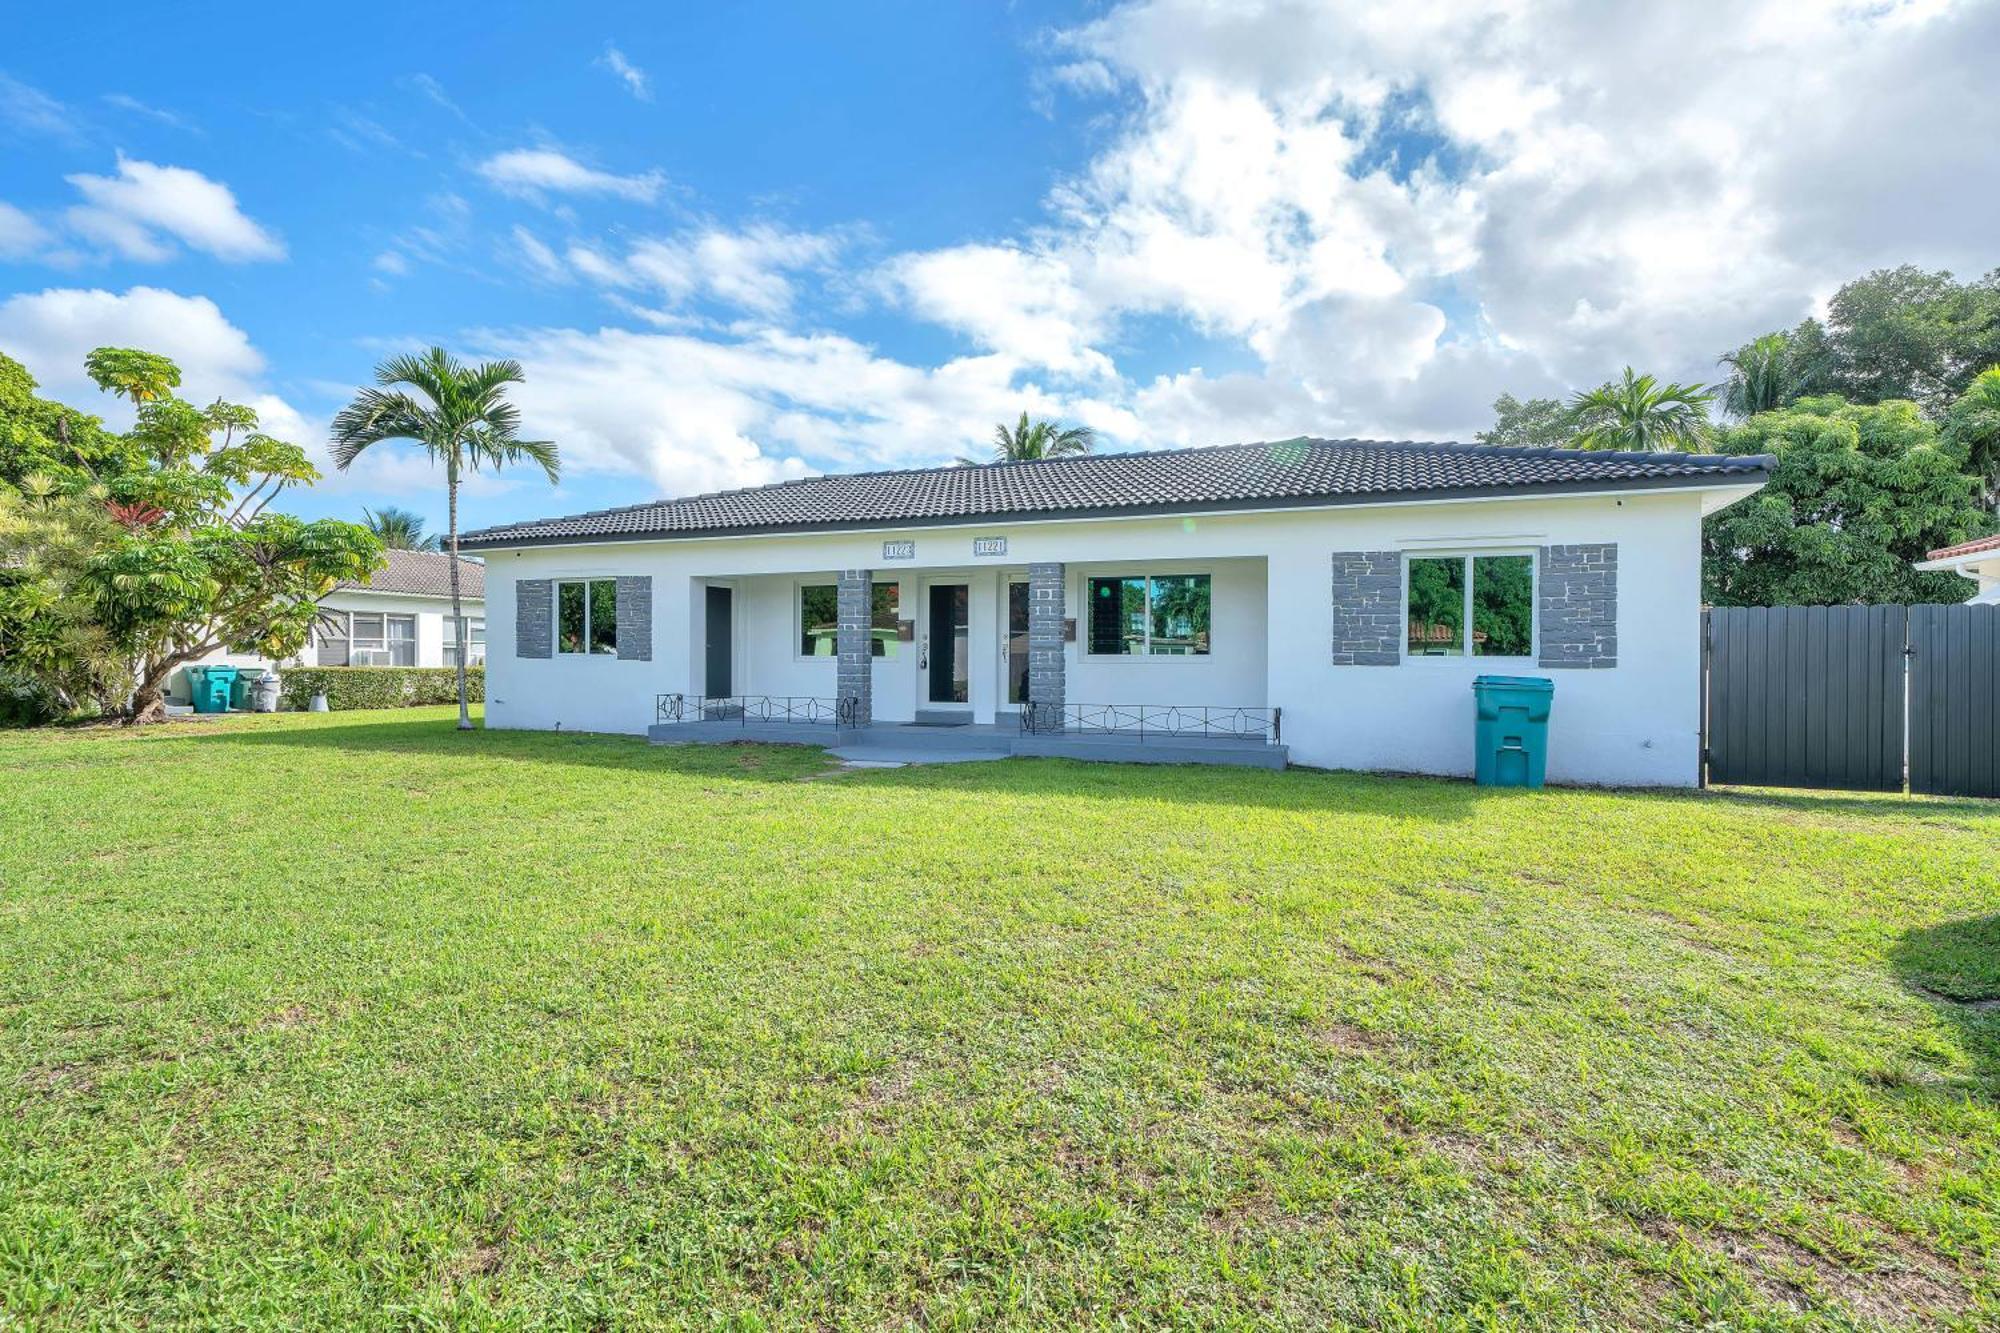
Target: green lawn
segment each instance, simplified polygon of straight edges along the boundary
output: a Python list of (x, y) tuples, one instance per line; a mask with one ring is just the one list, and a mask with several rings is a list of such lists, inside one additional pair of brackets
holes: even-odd
[(442, 709), (0, 736), (0, 1324), (922, 1326), (1091, 1324), (1799, 1328), (2000, 1324), (2000, 1008), (1967, 1002), (2000, 995), (2000, 806), (1851, 796), (1482, 791), (1465, 784), (1324, 774), (1010, 763), (842, 773), (808, 750), (658, 750), (627, 739), (453, 731)]

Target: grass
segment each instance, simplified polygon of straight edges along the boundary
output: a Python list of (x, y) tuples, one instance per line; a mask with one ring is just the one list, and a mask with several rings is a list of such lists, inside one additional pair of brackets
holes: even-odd
[(1769, 793), (1485, 792), (1464, 784), (1325, 773), (1123, 768), (1040, 761), (831, 774), (817, 752), (750, 748), (667, 750), (595, 736), (454, 732), (441, 709), (0, 737), (0, 1323), (266, 1326), (1211, 1326), (1828, 1328), (2000, 1326), (2000, 1021), (2000, 988), (2000, 812), (1991, 804)]

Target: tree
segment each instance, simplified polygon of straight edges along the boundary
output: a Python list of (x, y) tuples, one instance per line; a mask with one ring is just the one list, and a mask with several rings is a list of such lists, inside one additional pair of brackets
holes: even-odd
[(1783, 411), (1762, 413), (1720, 435), (1714, 446), (1722, 454), (1775, 454), (1771, 480), (1763, 490), (1709, 518), (1704, 525), (1704, 595), (1714, 605), (1748, 606), (1958, 602), (1971, 590), (1955, 575), (1918, 573), (1912, 567), (1928, 550), (1970, 539), (1987, 531), (1991, 521), (1978, 504), (1976, 483), (1964, 472), (1965, 458), (1909, 401), (1859, 406), (1828, 396), (1804, 399)]
[(1699, 386), (1658, 382), (1651, 374), (1637, 375), (1629, 365), (1620, 380), (1574, 395), (1571, 405), (1577, 424), (1576, 444), (1585, 449), (1644, 451), (1692, 451), (1701, 446), (1708, 435), (1707, 406), (1715, 396)]
[(17, 485), (29, 475), (43, 476), (64, 492), (85, 488), (136, 466), (138, 450), (121, 436), (106, 430), (99, 419), (36, 395), (36, 381), (20, 363), (0, 353), (0, 481)]
[(66, 480), (34, 472), (4, 486), (7, 549), (0, 552), (0, 668), (35, 679), (74, 706), (90, 693), (105, 711), (120, 709), (130, 723), (163, 717), (165, 688), (177, 669), (223, 648), (281, 659), (302, 649), (323, 597), (342, 581), (365, 579), (380, 562), (380, 544), (358, 525), (329, 520), (309, 522), (264, 510), (284, 489), (319, 477), (300, 448), (259, 432), (255, 411), (223, 400), (199, 409), (171, 394), (181, 375), (171, 360), (130, 349), (97, 349), (85, 364), (103, 387), (138, 403), (137, 421), (121, 447)]
[(1495, 424), (1490, 430), (1476, 434), (1474, 439), (1483, 444), (1516, 447), (1569, 447), (1576, 433), (1576, 416), (1571, 406), (1553, 398), (1535, 398), (1522, 402), (1506, 392), (1494, 401)]
[(1966, 455), (1968, 467), (1980, 484), (1983, 499), (1989, 508), (2000, 509), (2000, 366), (1992, 366), (1981, 372), (1947, 412), (1941, 434)]
[(392, 506), (385, 506), (377, 511), (363, 510), (366, 526), (387, 549), (435, 552), (441, 548), (437, 535), (424, 533), (424, 518), (412, 511)]
[[(1086, 454), (1094, 448), (1095, 432), (1088, 426), (1063, 427), (1049, 420), (1032, 420), (1024, 410), (1017, 425), (1011, 428), (1003, 423), (996, 426), (992, 462), (1017, 462)], [(961, 458), (962, 464), (977, 465), (980, 460)]]
[(1827, 335), (1834, 354), (1833, 386), (1852, 402), (1869, 403), (1911, 398), (1936, 419), (1962, 394), (1980, 371), (2000, 360), (2000, 269), (1973, 283), (1959, 284), (1948, 271), (1929, 272), (1906, 264), (1894, 269), (1878, 270), (1843, 286), (1828, 304)]
[[(332, 450), (336, 465), (344, 471), (367, 449), (385, 441), (409, 441), (421, 445), (446, 472), (450, 593), (453, 619), (461, 644), (467, 642), (460, 590), (458, 492), (464, 473), (524, 462), (537, 464), (552, 484), (560, 478), (559, 454), (554, 443), (519, 439), (520, 411), (506, 398), (507, 386), (524, 382), (521, 366), (514, 359), (483, 363), (469, 367), (451, 357), (439, 346), (424, 353), (392, 357), (375, 368), (376, 388), (363, 388), (332, 423)], [(457, 688), (460, 730), (470, 729), (465, 653), (457, 657)]]
[(1757, 337), (1735, 351), (1719, 358), (1718, 364), (1729, 366), (1731, 374), (1723, 390), (1723, 405), (1726, 412), (1740, 419), (1787, 406), (1796, 396), (1789, 334), (1774, 332)]

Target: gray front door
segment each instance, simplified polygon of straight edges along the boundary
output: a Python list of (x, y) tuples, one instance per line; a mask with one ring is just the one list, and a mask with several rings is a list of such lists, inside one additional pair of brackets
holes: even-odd
[(731, 588), (711, 585), (706, 588), (706, 652), (706, 694), (710, 697), (728, 697), (733, 695), (732, 665), (733, 623), (733, 596)]

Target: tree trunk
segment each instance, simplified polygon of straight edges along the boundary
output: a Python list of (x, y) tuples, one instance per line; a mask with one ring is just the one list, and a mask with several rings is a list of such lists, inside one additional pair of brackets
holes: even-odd
[(462, 614), (461, 601), (459, 555), (459, 534), (457, 504), (459, 473), (457, 460), (453, 457), (447, 465), (449, 555), (449, 580), (452, 614), (457, 641), (456, 660), (456, 686), (459, 715), (458, 730), (471, 730), (468, 701), (467, 658), (470, 645), (468, 627)]
[(163, 689), (159, 684), (149, 682), (141, 685), (133, 694), (124, 722), (127, 726), (164, 722), (167, 718)]

